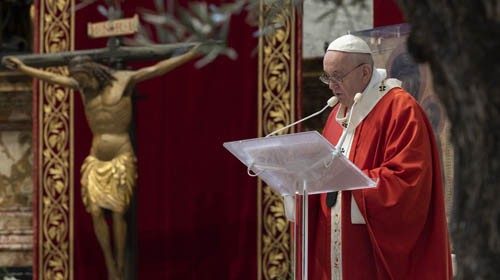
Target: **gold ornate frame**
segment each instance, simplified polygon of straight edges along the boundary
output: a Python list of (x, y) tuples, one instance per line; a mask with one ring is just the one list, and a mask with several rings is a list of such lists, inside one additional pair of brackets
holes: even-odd
[[(295, 77), (295, 62), (296, 23), (294, 2), (289, 0), (284, 2), (283, 10), (274, 18), (259, 18), (259, 26), (260, 30), (272, 23), (278, 23), (279, 28), (273, 33), (267, 34), (259, 38), (258, 86), (258, 137), (264, 136), (274, 130), (294, 121), (295, 117), (296, 86)], [(273, 191), (259, 179), (258, 184), (257, 209), (258, 213), (257, 242), (258, 272), (257, 279), (292, 279), (294, 274), (293, 263), (293, 241), (291, 237), (291, 228), (285, 216), (283, 203), (281, 197)], [(270, 9), (260, 0), (260, 14), (263, 15)]]
[[(42, 82), (34, 87), (34, 96), (33, 100), (37, 121), (35, 128), (34, 157), (36, 185), (37, 209), (38, 214), (35, 265), (35, 279), (73, 279), (73, 135), (73, 92), (67, 89)], [(40, 53), (49, 53), (74, 50), (74, 0), (38, 0), (36, 4), (37, 13), (35, 23), (37, 42), (36, 50)], [(66, 74), (67, 67), (54, 67), (46, 70), (56, 73)]]

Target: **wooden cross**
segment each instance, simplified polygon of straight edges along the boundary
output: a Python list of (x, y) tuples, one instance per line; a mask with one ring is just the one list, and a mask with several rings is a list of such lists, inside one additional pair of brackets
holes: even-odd
[[(89, 56), (93, 61), (98, 62), (112, 64), (119, 62), (145, 60), (158, 60), (170, 57), (173, 53), (188, 49), (202, 43), (198, 42), (191, 42), (168, 44), (155, 44), (147, 46), (142, 46), (132, 47), (122, 46), (120, 42), (120, 36), (134, 34), (138, 29), (138, 19), (137, 15), (131, 18), (123, 19), (116, 18), (121, 12), (119, 5), (115, 4), (114, 13), (110, 15), (111, 20), (97, 23), (89, 23), (87, 28), (89, 37), (94, 38), (100, 38), (105, 37), (109, 38), (107, 47), (103, 48), (64, 52), (43, 54), (16, 55), (24, 64), (34, 67), (52, 67), (56, 66), (67, 65), (71, 59), (77, 56)], [(222, 43), (217, 41), (212, 41), (208, 42), (204, 42), (203, 45), (216, 45)], [(6, 70), (5, 66), (1, 65), (0, 70)]]
[[(188, 43), (164, 44), (156, 44), (148, 46), (131, 47), (123, 46), (119, 46), (115, 48), (109, 48), (111, 47), (65, 52), (42, 54), (16, 55), (22, 62), (29, 66), (36, 67), (49, 67), (65, 65), (73, 58), (77, 56), (88, 56), (93, 60), (97, 62), (133, 61), (142, 60), (155, 60), (167, 58), (170, 56), (176, 51), (189, 48), (201, 43), (190, 42)], [(2, 65), (2, 70), (6, 67)]]

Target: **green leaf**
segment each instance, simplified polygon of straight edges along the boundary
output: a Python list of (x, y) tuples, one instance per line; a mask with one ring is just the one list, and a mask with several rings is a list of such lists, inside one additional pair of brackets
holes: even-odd
[(223, 49), (222, 47), (216, 45), (213, 48), (207, 55), (195, 63), (195, 67), (198, 68), (198, 69), (203, 67), (211, 62), (217, 58), (217, 57)]
[[(247, 3), (247, 1), (242, 0), (238, 0), (233, 3), (230, 3), (221, 5), (220, 10), (223, 12), (234, 14), (240, 13), (245, 6), (245, 5), (249, 5), (252, 3)], [(258, 1), (254, 1), (257, 3), (258, 3)]]
[(191, 2), (189, 6), (190, 6), (190, 8), (197, 17), (203, 22), (208, 22), (209, 20), (208, 11), (208, 7), (206, 2)]
[(229, 29), (230, 24), (230, 20), (229, 20), (225, 22), (219, 27), (218, 32), (215, 32), (217, 33), (213, 35), (214, 39), (224, 41), (224, 42), (227, 41), (227, 37)]
[(146, 22), (156, 25), (160, 25), (165, 24), (167, 20), (165, 16), (162, 14), (143, 13), (142, 15), (142, 19)]
[(233, 60), (236, 60), (238, 56), (237, 52), (232, 48), (226, 48), (223, 52), (226, 56)]

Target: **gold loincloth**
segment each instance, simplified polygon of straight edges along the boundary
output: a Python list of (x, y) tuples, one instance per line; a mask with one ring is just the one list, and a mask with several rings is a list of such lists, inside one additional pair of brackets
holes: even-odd
[(82, 190), (82, 196), (83, 202), (86, 208), (87, 212), (91, 212), (94, 207), (98, 207), (108, 209), (115, 212), (124, 212), (128, 207), (134, 190), (135, 182), (137, 177), (136, 166), (136, 157), (131, 153), (125, 153), (109, 161), (101, 161), (93, 156), (88, 156), (83, 163), (81, 170), (82, 176), (81, 180)]

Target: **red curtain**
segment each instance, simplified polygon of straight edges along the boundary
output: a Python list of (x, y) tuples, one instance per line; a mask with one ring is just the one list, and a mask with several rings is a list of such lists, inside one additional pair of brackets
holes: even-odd
[[(257, 274), (257, 195), (257, 185), (255, 179), (248, 177), (244, 166), (227, 152), (221, 145), (226, 141), (257, 137), (257, 55), (252, 55), (257, 45), (257, 39), (252, 37), (253, 29), (246, 24), (243, 15), (233, 19), (229, 43), (240, 54), (236, 62), (224, 57), (200, 70), (195, 69), (191, 62), (164, 76), (144, 82), (138, 86), (138, 97), (135, 102), (135, 123), (139, 178), (137, 183), (138, 279), (255, 279)], [(79, 178), (79, 169), (90, 148), (91, 136), (80, 99), (75, 97), (75, 275), (74, 279), (105, 279), (107, 275), (102, 254), (94, 234), (90, 217), (85, 211), (81, 201)], [(96, 6), (92, 5), (76, 13), (76, 49), (85, 49), (105, 46), (105, 41), (89, 39), (86, 35), (86, 23), (105, 20), (97, 12)], [(125, 17), (131, 17), (136, 7), (149, 4), (131, 4), (125, 2)]]
[(383, 26), (397, 24), (405, 22), (404, 16), (396, 3), (396, 0), (373, 0), (374, 27), (378, 27)]

